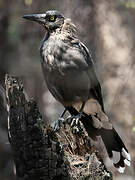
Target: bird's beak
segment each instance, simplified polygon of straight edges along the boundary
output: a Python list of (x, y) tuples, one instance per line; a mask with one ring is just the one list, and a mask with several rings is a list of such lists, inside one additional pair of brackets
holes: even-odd
[(45, 22), (45, 20), (46, 14), (32, 14), (28, 15), (24, 15), (23, 18), (33, 21), (35, 21), (41, 24), (44, 24)]

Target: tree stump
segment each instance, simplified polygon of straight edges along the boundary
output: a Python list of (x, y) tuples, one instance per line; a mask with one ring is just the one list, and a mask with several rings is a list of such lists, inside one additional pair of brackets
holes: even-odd
[(99, 154), (95, 147), (91, 146), (91, 143), (87, 132), (84, 127), (83, 123), (81, 123), (81, 133), (73, 133), (73, 130), (68, 123), (63, 126), (58, 132), (54, 132), (53, 128), (46, 124), (43, 120), (36, 103), (34, 100), (28, 100), (23, 87), (22, 81), (18, 78), (7, 75), (5, 83), (6, 85), (6, 94), (8, 102), (8, 110), (9, 114), (8, 123), (9, 143), (10, 142), (14, 158), (16, 169), (16, 175), (18, 180), (85, 180), (83, 179), (92, 180), (112, 180), (112, 176), (110, 172), (107, 171)]

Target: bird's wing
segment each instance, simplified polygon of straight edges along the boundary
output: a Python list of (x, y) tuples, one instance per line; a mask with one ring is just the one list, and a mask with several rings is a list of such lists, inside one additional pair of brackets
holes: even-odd
[(102, 95), (101, 88), (100, 84), (96, 75), (95, 69), (94, 67), (94, 63), (93, 61), (90, 53), (86, 46), (83, 43), (79, 43), (80, 48), (85, 58), (84, 57), (85, 61), (85, 62), (88, 66), (88, 71), (87, 69), (88, 74), (91, 84), (90, 94), (92, 94), (98, 101), (101, 106), (101, 107), (104, 113), (104, 107)]
[[(86, 72), (89, 79), (89, 95), (88, 99), (85, 103), (85, 105), (83, 111), (85, 113), (88, 115), (92, 115), (91, 116), (93, 120), (93, 126), (96, 128), (100, 128), (102, 127), (106, 129), (112, 129), (112, 125), (109, 120), (105, 113), (104, 108), (103, 100), (102, 96), (101, 87), (96, 75), (96, 74), (93, 61), (87, 48), (80, 42), (79, 41), (77, 51), (80, 51), (80, 58), (77, 58), (75, 64), (77, 64), (79, 65), (78, 69), (83, 70)], [(81, 109), (80, 108), (80, 103), (77, 103), (72, 106), (77, 110)]]

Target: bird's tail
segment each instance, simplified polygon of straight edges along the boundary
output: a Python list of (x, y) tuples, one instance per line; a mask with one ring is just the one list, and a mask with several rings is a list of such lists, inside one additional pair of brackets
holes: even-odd
[[(81, 121), (83, 124), (89, 136), (90, 137), (94, 139), (95, 138), (98, 136), (101, 136), (102, 139), (106, 148), (108, 154), (110, 158), (111, 159), (112, 159), (114, 165), (120, 173), (123, 173), (125, 169), (126, 165), (129, 166), (130, 166), (130, 164), (131, 158), (129, 153), (122, 140), (114, 128), (108, 129), (102, 128), (104, 127), (99, 128), (95, 128), (93, 125), (93, 119), (92, 117), (85, 114), (85, 116), (82, 116)], [(78, 113), (79, 112), (75, 110), (77, 109), (71, 108), (70, 107), (69, 112), (73, 115), (77, 115)]]
[[(91, 120), (89, 115), (89, 119), (85, 117), (85, 120), (82, 121), (83, 124), (90, 137), (95, 136), (101, 136), (102, 139), (106, 148), (108, 154), (110, 158), (113, 162), (114, 165), (120, 173), (123, 173), (125, 169), (126, 165), (129, 166), (130, 166), (130, 164), (131, 158), (129, 153), (127, 149), (122, 140), (114, 128), (110, 129), (107, 129), (103, 128), (97, 129), (93, 127), (92, 123), (90, 125), (90, 122), (91, 121), (92, 122), (92, 117)], [(91, 127), (88, 126), (88, 123), (89, 123), (89, 124)]]
[(120, 173), (123, 173), (125, 169), (125, 165), (130, 166), (130, 164), (131, 158), (129, 153), (123, 142), (118, 134), (114, 128), (108, 130), (106, 129), (101, 128), (98, 133), (100, 136), (101, 134), (102, 139), (104, 143), (109, 156), (113, 161), (114, 166), (115, 166)]

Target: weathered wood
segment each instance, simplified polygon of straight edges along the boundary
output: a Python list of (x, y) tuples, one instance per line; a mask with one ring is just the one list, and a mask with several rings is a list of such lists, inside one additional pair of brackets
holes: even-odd
[(9, 116), (9, 127), (8, 131), (9, 133), (9, 140), (11, 145), (16, 166), (16, 173), (19, 180), (59, 180), (66, 180), (70, 179), (81, 180), (85, 179), (94, 180), (112, 180), (112, 176), (106, 169), (96, 149), (91, 146), (90, 140), (81, 122), (81, 129), (80, 133), (74, 134), (68, 123), (58, 132), (56, 134), (50, 126), (45, 124), (39, 111), (36, 102), (33, 100), (28, 100), (26, 97), (21, 80), (19, 78), (8, 76), (6, 76), (6, 90), (8, 102)]

